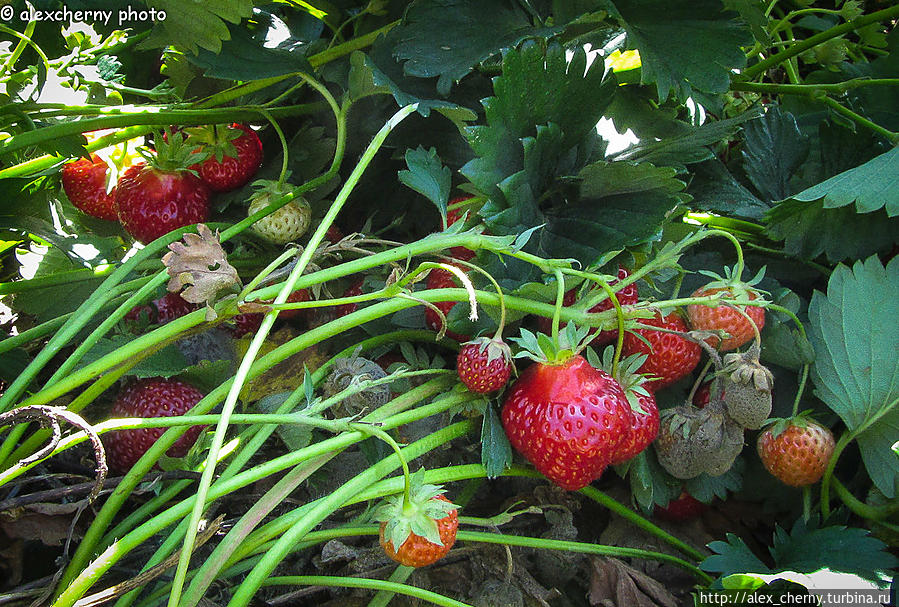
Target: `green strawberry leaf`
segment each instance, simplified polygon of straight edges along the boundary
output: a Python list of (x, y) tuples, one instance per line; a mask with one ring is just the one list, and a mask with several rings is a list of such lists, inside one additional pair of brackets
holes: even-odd
[(628, 48), (639, 50), (642, 66), (641, 84), (655, 83), (661, 100), (665, 101), (671, 92), (680, 99), (690, 98), (694, 91), (708, 93), (722, 93), (728, 90), (732, 70), (745, 66), (746, 56), (741, 47), (752, 43), (752, 39), (744, 25), (735, 19), (736, 13), (724, 12), (721, 0), (645, 0), (633, 1), (609, 0), (610, 7), (621, 20), (626, 31)]
[(825, 181), (794, 195), (793, 199), (802, 202), (810, 202), (823, 199), (823, 209), (834, 209), (846, 207), (854, 203), (856, 212), (862, 214), (870, 213), (884, 209), (889, 218), (899, 216), (899, 148), (895, 148), (861, 165), (843, 172)]
[(656, 165), (673, 167), (682, 172), (688, 164), (698, 163), (715, 158), (715, 153), (709, 146), (732, 137), (744, 123), (755, 119), (762, 115), (761, 110), (751, 110), (733, 118), (715, 121), (708, 121), (704, 124), (686, 129), (677, 129), (665, 136), (648, 138), (616, 154), (610, 155), (607, 159), (620, 160), (628, 160), (634, 162), (650, 162)]
[(449, 168), (444, 166), (435, 149), (431, 148), (427, 151), (420, 145), (416, 150), (409, 149), (405, 152), (405, 160), (409, 170), (398, 171), (398, 177), (401, 182), (430, 200), (438, 209), (442, 216), (446, 216), (449, 193), (451, 188), (452, 174)]
[(452, 84), (465, 76), (482, 61), (504, 49), (513, 46), (530, 36), (550, 34), (551, 30), (534, 28), (520, 5), (499, 0), (415, 0), (407, 8), (403, 21), (394, 31), (394, 55), (402, 64), (405, 75), (421, 78), (438, 78), (437, 91), (442, 96), (449, 94)]
[(691, 167), (692, 177), (687, 191), (692, 197), (691, 208), (702, 211), (706, 211), (758, 221), (770, 207), (751, 192), (735, 178), (721, 161), (716, 158), (696, 164)]
[(727, 541), (713, 541), (708, 544), (708, 548), (715, 553), (702, 561), (699, 566), (702, 570), (713, 573), (717, 573), (723, 576), (746, 573), (757, 573), (768, 574), (772, 572), (750, 549), (741, 537), (731, 533), (726, 534)]
[(731, 469), (719, 476), (711, 476), (704, 473), (699, 476), (685, 481), (684, 485), (687, 492), (698, 500), (707, 503), (717, 497), (723, 500), (727, 498), (729, 492), (738, 492), (742, 487), (742, 472), (744, 465), (742, 458), (738, 458)]
[(743, 159), (743, 169), (749, 179), (766, 201), (781, 200), (788, 197), (792, 192), (789, 181), (795, 171), (803, 164), (809, 153), (808, 137), (801, 133), (793, 115), (774, 105), (760, 119), (749, 122), (744, 128)]
[(492, 479), (502, 474), (512, 464), (512, 448), (502, 426), (501, 420), (494, 407), (488, 404), (483, 415), (481, 434), (481, 462), (485, 469), (488, 478)]
[(254, 0), (218, 0), (214, 2), (205, 2), (174, 0), (147, 0), (147, 4), (158, 11), (166, 11), (165, 19), (156, 22), (150, 37), (142, 42), (141, 47), (152, 48), (173, 45), (186, 49), (195, 54), (202, 48), (217, 53), (222, 50), (222, 41), (231, 39), (231, 33), (225, 21), (236, 24), (253, 15)]
[(540, 246), (549, 256), (558, 258), (573, 257), (587, 265), (595, 263), (604, 253), (647, 242), (658, 237), (660, 228), (668, 213), (682, 201), (685, 195), (679, 193), (686, 185), (675, 178), (676, 170), (666, 167), (656, 167), (647, 162), (636, 164), (625, 162), (598, 162), (584, 168), (580, 173), (580, 202), (565, 206), (549, 214), (547, 228), (541, 235)]
[[(529, 40), (518, 48), (507, 51), (504, 56), (502, 74), (494, 79), (494, 96), (483, 100), (486, 124), (468, 127), (465, 131), (470, 145), (478, 157), (463, 166), (460, 172), (482, 191), (499, 198), (497, 212), (508, 206), (517, 206), (515, 197), (501, 195), (496, 184), (526, 168), (522, 138), (530, 137), (540, 138), (537, 125), (555, 125), (561, 133), (561, 143), (555, 133), (540, 145), (539, 161), (530, 162), (528, 166), (545, 167), (558, 159), (558, 150), (549, 158), (544, 158), (543, 148), (568, 150), (582, 142), (592, 131), (616, 92), (614, 79), (604, 77), (602, 62), (593, 62), (588, 68), (586, 54), (579, 48), (567, 59), (565, 49), (557, 43)], [(529, 185), (543, 180), (525, 179)], [(542, 192), (531, 192), (536, 200)]]
[(899, 325), (895, 322), (899, 314), (899, 258), (893, 259), (885, 268), (875, 256), (863, 261), (858, 261), (850, 268), (841, 264), (834, 271), (828, 283), (827, 295), (815, 291), (809, 307), (809, 337), (816, 354), (816, 361), (812, 369), (816, 395), (841, 417), (858, 442), (862, 457), (869, 474), (878, 489), (891, 498), (896, 496), (896, 488), (899, 483), (899, 461), (890, 449), (899, 434), (899, 360), (889, 355), (899, 350)]
[(789, 533), (778, 525), (775, 529), (773, 546), (771, 552), (778, 569), (794, 571), (802, 573), (810, 573), (825, 567), (831, 570), (855, 574), (870, 580), (879, 580), (883, 573), (899, 565), (899, 559), (889, 553), (882, 542), (871, 535), (869, 530), (838, 525), (816, 528), (813, 523), (809, 525), (800, 517)]
[(646, 449), (627, 462), (629, 479), (632, 493), (640, 506), (646, 511), (652, 511), (654, 505), (665, 506), (672, 500), (677, 498), (682, 490), (682, 482), (668, 474), (658, 463), (653, 449)]
[[(309, 445), (312, 438), (312, 427), (296, 424), (279, 424), (276, 429), (276, 432), (286, 446), (292, 451), (296, 451)], [(276, 413), (279, 408), (289, 397), (292, 393), (288, 391), (266, 396), (256, 401), (255, 407), (261, 413)]]
[(205, 70), (204, 75), (208, 77), (229, 80), (258, 80), (296, 72), (313, 73), (313, 69), (300, 51), (265, 47), (265, 35), (258, 40), (244, 27), (235, 27), (218, 50), (201, 49), (196, 55), (185, 55), (190, 62)]
[(883, 209), (869, 213), (859, 213), (851, 206), (836, 208), (824, 208), (824, 201), (802, 202), (795, 199), (789, 199), (772, 208), (767, 215), (767, 233), (772, 239), (784, 241), (784, 249), (788, 254), (807, 259), (813, 259), (824, 253), (830, 261), (836, 262), (846, 259), (858, 259), (867, 257), (876, 252), (888, 252), (899, 234), (899, 218), (890, 218)]
[[(190, 366), (187, 360), (174, 345), (169, 345), (141, 360), (128, 371), (129, 375), (139, 378), (158, 377), (171, 377), (180, 374)], [(76, 370), (84, 367), (128, 344), (133, 340), (133, 336), (128, 334), (121, 334), (110, 337), (101, 338), (83, 357), (76, 367)], [(120, 362), (125, 362), (125, 358)]]

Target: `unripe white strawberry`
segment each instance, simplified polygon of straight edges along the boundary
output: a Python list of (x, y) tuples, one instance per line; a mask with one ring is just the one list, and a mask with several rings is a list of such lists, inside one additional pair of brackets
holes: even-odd
[[(254, 223), (252, 229), (258, 234), (267, 240), (275, 244), (283, 244), (297, 240), (304, 235), (310, 225), (311, 217), (311, 209), (307, 201), (302, 198), (297, 198), (270, 214)], [(263, 190), (253, 196), (248, 210), (248, 215), (252, 215), (266, 207), (273, 198), (269, 191)]]

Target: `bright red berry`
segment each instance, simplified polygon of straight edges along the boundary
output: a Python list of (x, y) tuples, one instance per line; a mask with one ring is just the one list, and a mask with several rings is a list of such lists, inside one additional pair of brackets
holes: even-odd
[(500, 339), (481, 337), (463, 344), (457, 356), (457, 373), (460, 379), (470, 391), (481, 393), (489, 393), (502, 389), (508, 383), (512, 369), (512, 358), (510, 348)]
[(682, 491), (679, 497), (669, 501), (665, 507), (655, 506), (655, 515), (662, 519), (674, 522), (681, 522), (699, 517), (704, 512), (708, 509), (708, 505), (696, 499), (685, 491)]
[(639, 406), (642, 412), (632, 409), (628, 418), (630, 424), (629, 431), (626, 438), (618, 448), (611, 464), (616, 464), (624, 462), (633, 458), (647, 448), (655, 439), (658, 435), (660, 427), (660, 419), (658, 407), (653, 393), (647, 390), (648, 393), (632, 392), (632, 397)]
[[(675, 334), (647, 329), (637, 329), (624, 335), (623, 350), (624, 355), (646, 354), (647, 358), (639, 372), (658, 379), (647, 384), (648, 389), (656, 391), (676, 382), (693, 371), (700, 361), (701, 349), (699, 345)], [(685, 333), (689, 329), (678, 313), (673, 312), (662, 318), (658, 311), (655, 318), (639, 319), (642, 324)], [(648, 343), (643, 342), (636, 334), (642, 336)]]
[(583, 357), (577, 355), (560, 364), (536, 363), (528, 367), (511, 387), (505, 400), (501, 415), (503, 426), (512, 446), (534, 465), (538, 471), (562, 488), (571, 491), (581, 489), (600, 476), (613, 459), (618, 448), (629, 432), (629, 405), (622, 387), (608, 374), (591, 366)]
[[(430, 290), (434, 289), (453, 288), (457, 287), (454, 276), (450, 271), (439, 268), (435, 268), (429, 273), (426, 283), (426, 288)], [(439, 332), (443, 324), (439, 315), (429, 307), (425, 307), (425, 324), (430, 329)], [(450, 311), (458, 302), (451, 301), (444, 302), (435, 302), (434, 306), (440, 310), (446, 318)], [(446, 330), (445, 335), (460, 342), (468, 341), (470, 337)]]
[[(691, 326), (696, 330), (725, 330), (730, 336), (718, 345), (719, 339), (711, 336), (707, 341), (710, 345), (718, 347), (720, 351), (727, 351), (735, 349), (754, 339), (755, 334), (751, 325), (747, 319), (735, 309), (721, 304), (716, 307), (695, 304), (687, 306), (687, 311)], [(765, 326), (765, 309), (757, 306), (746, 306), (745, 311), (759, 331)], [(737, 297), (731, 288), (725, 287), (703, 287), (693, 292), (692, 297), (702, 297), (724, 292), (726, 297)], [(752, 290), (746, 290), (747, 298), (752, 301), (758, 298), (759, 294)]]
[[(403, 565), (411, 567), (421, 567), (432, 564), (442, 558), (449, 552), (455, 541), (458, 527), (458, 511), (444, 495), (436, 495), (425, 503), (421, 514), (436, 522), (436, 530), (440, 543), (435, 542), (412, 531), (416, 527), (412, 521), (394, 518), (382, 522), (379, 532), (379, 542), (388, 557)], [(396, 537), (407, 538), (401, 541)], [(399, 548), (394, 547), (399, 543)]]
[(195, 305), (188, 302), (182, 298), (179, 294), (168, 292), (162, 297), (144, 305), (134, 307), (125, 316), (126, 320), (139, 321), (141, 314), (146, 314), (151, 324), (165, 324), (175, 319), (183, 316), (197, 309)]
[(188, 171), (162, 171), (141, 162), (128, 168), (119, 181), (116, 190), (115, 204), (118, 217), (126, 231), (139, 242), (148, 243), (177, 228), (207, 220), (209, 215), (210, 189), (198, 178)]
[[(132, 417), (145, 418), (178, 416), (183, 415), (197, 404), (203, 398), (203, 394), (191, 385), (175, 379), (155, 378), (139, 380), (125, 388), (118, 396), (110, 412), (111, 418), (125, 418)], [(108, 432), (103, 438), (110, 470), (121, 474), (130, 469), (164, 432), (167, 428), (143, 428)], [(204, 427), (200, 426), (192, 426), (178, 439), (166, 453), (171, 457), (183, 457), (193, 445)]]
[(247, 125), (235, 123), (230, 125), (219, 125), (197, 129), (187, 129), (191, 134), (191, 141), (205, 143), (202, 150), (212, 153), (206, 160), (192, 167), (213, 192), (224, 192), (236, 189), (246, 184), (261, 166), (263, 157), (263, 147), (261, 141), (255, 131)]
[(762, 431), (757, 439), (757, 447), (760, 458), (766, 469), (774, 476), (787, 485), (800, 487), (814, 484), (820, 480), (833, 453), (835, 445), (834, 437), (829, 429), (815, 422), (808, 420), (797, 422), (789, 422), (781, 432), (777, 424)]
[(61, 180), (65, 193), (74, 206), (87, 214), (100, 219), (117, 221), (117, 216), (114, 203), (116, 186), (109, 187), (109, 168), (105, 162), (96, 155), (91, 155), (90, 159), (82, 158), (64, 165), (61, 170)]

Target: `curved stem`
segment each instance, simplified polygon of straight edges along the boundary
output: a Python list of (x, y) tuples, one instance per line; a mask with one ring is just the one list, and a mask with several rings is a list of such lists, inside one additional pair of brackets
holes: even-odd
[(830, 486), (835, 466), (842, 452), (854, 438), (854, 433), (847, 429), (841, 436), (835, 446), (834, 451), (826, 468), (821, 482), (820, 505), (822, 520), (825, 521), (830, 515)]
[(394, 452), (399, 460), (402, 469), (403, 483), (403, 511), (408, 512), (411, 508), (411, 475), (408, 464), (399, 445), (388, 433), (373, 425), (362, 423), (354, 423), (349, 425), (354, 429), (378, 438), (386, 443)]
[(780, 52), (743, 70), (740, 78), (750, 80), (761, 75), (769, 69), (826, 41), (870, 24), (891, 19), (899, 15), (899, 6), (894, 6), (862, 16), (842, 24), (828, 29), (799, 42)]
[(564, 275), (560, 269), (555, 269), (554, 272), (557, 284), (556, 298), (551, 327), (551, 336), (554, 344), (559, 344), (559, 328), (561, 311), (564, 306), (565, 285), (564, 280)]
[(398, 582), (364, 578), (340, 576), (310, 576), (273, 576), (262, 582), (260, 586), (287, 585), (320, 586), (330, 587), (371, 589), (410, 596), (419, 599), (444, 607), (472, 607), (471, 605), (452, 599), (441, 594)]
[(283, 185), (286, 180), (289, 162), (289, 150), (286, 138), (282, 130), (277, 122), (268, 110), (260, 109), (259, 111), (269, 122), (275, 131), (279, 139), (282, 149), (282, 164), (277, 183), (279, 187)]

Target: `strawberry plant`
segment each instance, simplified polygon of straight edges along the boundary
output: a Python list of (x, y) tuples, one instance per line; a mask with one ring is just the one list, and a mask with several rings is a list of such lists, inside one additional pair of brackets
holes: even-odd
[(520, 604), (690, 604), (697, 590), (823, 588), (828, 574), (842, 587), (888, 588), (899, 563), (899, 260), (899, 58), (899, 8), (891, 2), (754, 0), (406, 0), (275, 2), (108, 1), (100, 8), (48, 0), (0, 7), (0, 422), (0, 604), (135, 606), (219, 604), (382, 605), (407, 599), (441, 605)]

